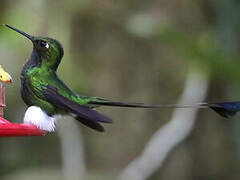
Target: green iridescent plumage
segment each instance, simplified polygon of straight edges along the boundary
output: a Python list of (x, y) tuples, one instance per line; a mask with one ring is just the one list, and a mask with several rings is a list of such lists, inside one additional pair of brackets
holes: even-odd
[(52, 116), (58, 114), (71, 114), (78, 120), (89, 127), (99, 131), (103, 131), (103, 129), (99, 122), (110, 123), (111, 121), (110, 119), (92, 109), (95, 105), (88, 103), (91, 102), (105, 101), (100, 99), (92, 97), (80, 96), (72, 90), (62, 81), (58, 77), (56, 73), (57, 68), (60, 63), (63, 56), (63, 49), (60, 43), (56, 40), (51, 38), (45, 37), (34, 37), (27, 34), (11, 26), (7, 25), (6, 26), (16, 31), (25, 36), (32, 41), (33, 45), (33, 50), (30, 58), (24, 66), (21, 75), (21, 95), (25, 103), (29, 106), (37, 106), (44, 110), (48, 115)]

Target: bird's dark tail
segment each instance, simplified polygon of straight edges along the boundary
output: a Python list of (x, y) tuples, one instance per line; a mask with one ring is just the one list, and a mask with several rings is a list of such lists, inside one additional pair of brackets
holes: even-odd
[(234, 102), (224, 102), (212, 103), (208, 103), (207, 106), (212, 109), (217, 113), (222, 116), (226, 118), (230, 118), (234, 116), (239, 110), (240, 112), (240, 102), (238, 101)]
[(209, 103), (199, 103), (187, 105), (172, 104), (160, 105), (147, 104), (141, 103), (131, 103), (117, 102), (105, 100), (101, 100), (97, 101), (92, 101), (88, 103), (93, 105), (100, 106), (112, 106), (121, 107), (140, 108), (210, 108), (220, 115), (226, 118), (229, 118), (233, 116), (239, 111), (240, 111), (240, 101), (234, 102), (229, 102)]

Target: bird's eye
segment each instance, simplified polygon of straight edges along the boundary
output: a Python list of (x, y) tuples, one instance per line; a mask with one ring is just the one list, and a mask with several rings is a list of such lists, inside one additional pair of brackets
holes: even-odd
[(40, 43), (40, 47), (45, 48), (49, 49), (47, 48), (49, 48), (49, 44), (46, 42), (42, 40), (40, 40), (39, 45)]
[(2, 75), (0, 75), (0, 78), (2, 78)]

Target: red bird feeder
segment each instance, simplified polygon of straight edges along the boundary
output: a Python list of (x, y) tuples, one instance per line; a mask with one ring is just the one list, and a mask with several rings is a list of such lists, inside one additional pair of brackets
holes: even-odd
[(13, 123), (10, 122), (3, 118), (3, 109), (5, 106), (5, 91), (1, 83), (0, 84), (0, 137), (8, 137), (27, 136), (42, 136), (46, 135), (46, 132), (40, 129), (36, 126), (32, 124)]

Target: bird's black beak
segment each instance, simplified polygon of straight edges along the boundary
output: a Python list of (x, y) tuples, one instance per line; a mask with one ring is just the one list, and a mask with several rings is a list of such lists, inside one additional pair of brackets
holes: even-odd
[(5, 26), (21, 34), (29, 39), (30, 39), (33, 43), (34, 37), (16, 28), (6, 24), (4, 24)]

